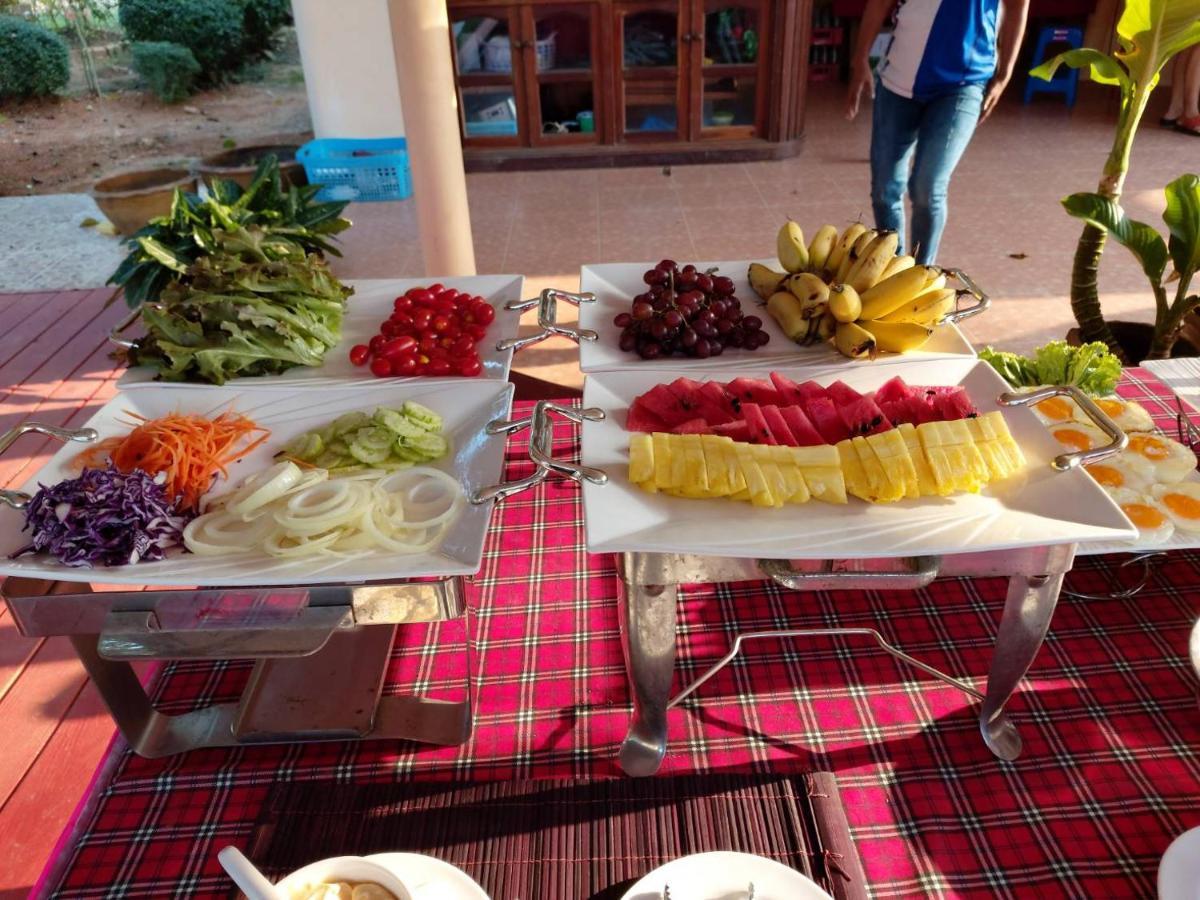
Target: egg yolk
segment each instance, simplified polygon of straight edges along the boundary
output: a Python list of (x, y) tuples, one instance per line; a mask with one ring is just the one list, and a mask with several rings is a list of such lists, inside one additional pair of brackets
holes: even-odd
[(1087, 470), (1100, 485), (1110, 488), (1118, 488), (1124, 486), (1125, 482), (1124, 475), (1117, 469), (1110, 466), (1101, 465), (1087, 466)]
[(1119, 416), (1124, 411), (1124, 404), (1120, 401), (1112, 400), (1098, 399), (1094, 401), (1100, 409), (1107, 415), (1111, 417)]
[(1148, 459), (1157, 460), (1166, 459), (1170, 454), (1169, 447), (1163, 442), (1151, 436), (1143, 435), (1131, 435), (1129, 439), (1129, 448), (1134, 452)]
[(1069, 429), (1061, 429), (1054, 432), (1054, 435), (1059, 442), (1066, 447), (1079, 451), (1091, 449), (1091, 440), (1087, 434), (1080, 431)]
[(1148, 529), (1161, 527), (1166, 520), (1163, 514), (1151, 506), (1139, 503), (1123, 504), (1121, 508), (1133, 524), (1139, 528)]
[(1051, 397), (1036, 404), (1036, 409), (1046, 417), (1053, 420), (1068, 420), (1072, 418), (1072, 409), (1070, 403), (1061, 397)]
[(1174, 513), (1182, 518), (1200, 520), (1200, 500), (1183, 493), (1168, 493), (1162, 497), (1162, 502)]

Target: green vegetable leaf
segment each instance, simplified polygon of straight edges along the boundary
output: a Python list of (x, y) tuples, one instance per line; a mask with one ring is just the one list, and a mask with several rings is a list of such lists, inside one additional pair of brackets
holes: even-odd
[(138, 239), (138, 244), (146, 254), (170, 270), (180, 273), (185, 273), (188, 268), (188, 261), (180, 258), (177, 254), (152, 237), (142, 237)]
[(987, 362), (1013, 387), (1033, 386), (1039, 383), (1036, 368), (1032, 360), (1014, 353), (1002, 351), (997, 351), (989, 346), (978, 352), (979, 358)]
[(1061, 202), (1068, 213), (1110, 233), (1116, 240), (1132, 252), (1154, 285), (1160, 284), (1165, 270), (1168, 254), (1166, 243), (1156, 230), (1147, 224), (1129, 219), (1119, 205), (1110, 199), (1094, 193), (1076, 193), (1063, 198)]
[(1127, 86), (1130, 81), (1123, 65), (1111, 56), (1091, 48), (1080, 48), (1063, 52), (1031, 70), (1030, 75), (1047, 81), (1051, 80), (1058, 68), (1062, 65), (1077, 69), (1089, 67), (1091, 80), (1100, 83)]
[(1161, 69), (1172, 56), (1191, 45), (1200, 42), (1200, 0), (1126, 0), (1123, 12), (1116, 28), (1120, 47), (1114, 54), (1127, 70), (1132, 81), (1139, 84), (1149, 85), (1155, 82)]
[(1168, 249), (1176, 271), (1183, 275), (1190, 275), (1200, 268), (1200, 178), (1195, 174), (1186, 174), (1169, 183), (1165, 189), (1167, 204), (1163, 217), (1170, 231)]

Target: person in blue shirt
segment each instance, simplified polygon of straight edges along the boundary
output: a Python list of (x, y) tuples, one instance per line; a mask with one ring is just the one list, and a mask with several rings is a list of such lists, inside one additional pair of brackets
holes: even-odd
[[(991, 113), (1012, 76), (1026, 23), (1029, 0), (899, 0), (867, 0), (852, 65), (846, 116), (852, 120), (858, 113), (864, 92), (874, 98), (870, 159), (872, 183), (871, 194), (876, 227), (898, 231), (903, 249), (924, 264), (934, 263), (947, 217), (947, 195), (950, 178), (977, 126)], [(894, 35), (886, 56), (872, 74), (868, 53), (894, 6)], [(911, 243), (905, 241), (904, 195), (907, 186), (913, 209)]]

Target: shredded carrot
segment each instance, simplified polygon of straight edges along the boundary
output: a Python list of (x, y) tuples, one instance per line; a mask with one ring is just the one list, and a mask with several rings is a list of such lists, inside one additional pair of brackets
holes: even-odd
[[(217, 474), (228, 476), (226, 466), (247, 454), (266, 440), (270, 433), (244, 416), (227, 411), (212, 419), (197, 415), (174, 414), (151, 420), (133, 413), (127, 413), (140, 422), (126, 437), (105, 439), (76, 456), (76, 463), (85, 467), (93, 467), (110, 461), (119, 470), (127, 473), (139, 469), (151, 475), (166, 474), (165, 486), (169, 495), (178, 498), (183, 508), (196, 509), (201, 498), (212, 486)], [(263, 432), (244, 446), (237, 446), (255, 432)]]

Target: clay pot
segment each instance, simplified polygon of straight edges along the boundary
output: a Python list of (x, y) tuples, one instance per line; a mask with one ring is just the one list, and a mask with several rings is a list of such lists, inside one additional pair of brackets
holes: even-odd
[(240, 147), (207, 156), (201, 159), (196, 170), (201, 179), (210, 182), (214, 179), (231, 180), (246, 188), (250, 185), (260, 160), (267, 155), (275, 155), (278, 159), (283, 186), (308, 184), (303, 165), (294, 158), (299, 145), (291, 144)]
[(194, 183), (194, 175), (188, 167), (165, 167), (146, 170), (126, 172), (104, 177), (93, 184), (90, 194), (105, 215), (122, 235), (128, 236), (143, 227), (153, 217), (169, 214), (175, 189), (180, 187), (190, 190)]
[[(1109, 324), (1123, 350), (1130, 365), (1137, 365), (1142, 362), (1149, 350), (1153, 337), (1153, 325), (1146, 323), (1119, 321), (1111, 321)], [(1189, 357), (1200, 356), (1197, 346), (1200, 342), (1200, 330), (1193, 324), (1190, 331), (1186, 322), (1184, 327), (1172, 350), (1171, 357)], [(1079, 346), (1081, 342), (1078, 327), (1069, 330), (1065, 340), (1072, 346)]]

